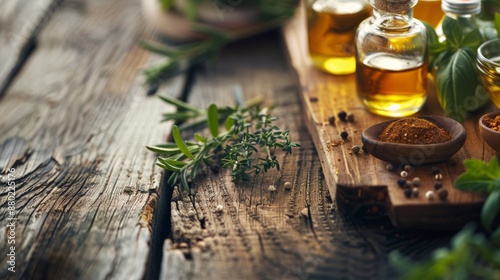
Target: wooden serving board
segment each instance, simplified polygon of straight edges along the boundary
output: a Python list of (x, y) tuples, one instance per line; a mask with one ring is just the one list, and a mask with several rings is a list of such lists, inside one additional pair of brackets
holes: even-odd
[[(480, 195), (453, 189), (453, 182), (464, 171), (463, 160), (471, 158), (488, 160), (496, 154), (482, 139), (477, 126), (479, 117), (485, 112), (496, 110), (493, 105), (469, 116), (463, 124), (467, 132), (467, 141), (459, 152), (445, 162), (420, 166), (413, 168), (406, 179), (418, 177), (422, 180), (418, 197), (406, 198), (402, 189), (396, 183), (404, 166), (396, 166), (392, 172), (386, 170), (387, 163), (365, 153), (353, 154), (350, 148), (355, 145), (362, 146), (361, 135), (363, 130), (372, 125), (389, 119), (369, 113), (357, 98), (354, 75), (335, 76), (318, 71), (310, 65), (307, 52), (306, 26), (304, 12), (301, 8), (296, 17), (284, 29), (284, 36), (291, 62), (297, 73), (301, 86), (301, 97), (308, 129), (318, 152), (331, 195), (335, 197), (341, 211), (355, 215), (373, 215), (388, 214), (395, 227), (406, 228), (449, 229), (461, 227), (467, 222), (478, 218), (484, 198)], [(429, 190), (434, 190), (435, 179), (432, 170), (434, 166), (438, 167), (443, 177), (443, 187), (448, 190), (449, 196), (444, 202), (439, 199), (429, 200), (424, 195)], [(418, 115), (444, 115), (436, 97), (434, 84), (429, 75), (427, 103)], [(355, 122), (341, 122), (336, 115), (340, 110), (355, 114)], [(345, 142), (339, 135), (344, 130), (350, 134)], [(335, 125), (329, 124), (328, 119), (333, 114), (336, 118)]]

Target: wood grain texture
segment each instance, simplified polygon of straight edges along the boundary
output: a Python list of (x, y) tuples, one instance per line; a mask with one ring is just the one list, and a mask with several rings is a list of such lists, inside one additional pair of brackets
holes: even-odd
[[(7, 208), (7, 196), (8, 173), (14, 174), (16, 189), (15, 200), (17, 224), (15, 231), (16, 273), (7, 272), (7, 255), (2, 253), (0, 279), (143, 279), (146, 269), (152, 233), (151, 225), (158, 198), (158, 188), (162, 173), (155, 165), (155, 156), (145, 149), (145, 145), (158, 143), (164, 139), (171, 124), (160, 124), (161, 113), (173, 109), (153, 97), (147, 97), (140, 70), (152, 58), (151, 54), (139, 47), (136, 42), (141, 38), (152, 38), (151, 33), (144, 28), (138, 1), (130, 0), (117, 2), (110, 0), (75, 0), (66, 2), (51, 19), (39, 37), (38, 47), (0, 103), (1, 116), (0, 123), (0, 215), (2, 222), (10, 217)], [(163, 90), (167, 94), (178, 96), (182, 89), (184, 78), (180, 77), (167, 84)], [(6, 240), (8, 231), (1, 229), (0, 240)], [(7, 252), (7, 242), (1, 241), (0, 251)]]
[(0, 2), (0, 98), (12, 80), (15, 74), (22, 65), (33, 46), (39, 33), (48, 22), (53, 14), (64, 0), (41, 0), (33, 3), (33, 1), (5, 0)]
[[(284, 32), (292, 64), (297, 72), (303, 89), (301, 97), (305, 110), (307, 126), (319, 153), (329, 188), (346, 212), (358, 211), (360, 206), (375, 205), (373, 212), (384, 210), (390, 215), (394, 224), (401, 227), (441, 228), (460, 227), (466, 222), (477, 218), (483, 200), (482, 196), (453, 189), (452, 183), (464, 170), (462, 160), (470, 158), (488, 160), (496, 154), (482, 139), (478, 131), (477, 122), (484, 110), (495, 110), (492, 106), (470, 116), (464, 123), (468, 136), (464, 147), (447, 161), (437, 164), (425, 165), (412, 169), (409, 173), (409, 178), (418, 177), (422, 179), (421, 194), (418, 198), (407, 199), (396, 183), (403, 166), (396, 166), (396, 170), (390, 173), (386, 169), (386, 163), (364, 153), (353, 154), (350, 147), (361, 144), (361, 134), (364, 129), (374, 124), (389, 119), (368, 113), (356, 96), (355, 75), (337, 76), (326, 74), (312, 68), (309, 62), (306, 43), (305, 17), (301, 8), (298, 16), (286, 27)], [(423, 194), (429, 190), (434, 190), (435, 180), (431, 171), (433, 165), (439, 167), (443, 176), (443, 187), (449, 191), (449, 198), (445, 202), (438, 200), (428, 201)], [(431, 79), (428, 86), (429, 97), (425, 106), (418, 115), (444, 115), (436, 99), (434, 84)], [(337, 119), (333, 126), (328, 121), (329, 116), (336, 116), (341, 111), (353, 113), (356, 118), (355, 122), (343, 122)], [(417, 150), (413, 165), (418, 164), (419, 160), (434, 151)], [(347, 131), (350, 135), (345, 142), (340, 136), (341, 131)]]
[[(388, 262), (388, 254), (395, 249), (417, 259), (427, 258), (431, 249), (448, 244), (450, 233), (439, 232), (402, 231), (391, 226), (387, 217), (376, 216), (352, 215), (346, 216), (340, 212), (329, 194), (319, 158), (305, 126), (297, 79), (281, 49), (282, 44), (276, 32), (243, 41), (231, 46), (221, 54), (217, 67), (198, 70), (189, 100), (192, 105), (205, 106), (212, 102), (221, 105), (231, 104), (234, 84), (241, 84), (247, 99), (260, 95), (265, 96), (266, 103), (275, 105), (274, 114), (280, 118), (280, 126), (291, 130), (292, 140), (303, 145), (281, 160), (283, 164), (280, 172), (274, 171), (256, 177), (251, 182), (235, 184), (231, 182), (228, 172), (213, 173), (207, 170), (193, 184), (192, 195), (175, 187), (171, 203), (172, 234), (164, 245), (160, 279), (176, 280), (181, 279), (396, 279), (396, 275)], [(283, 184), (288, 181), (292, 183), (292, 190), (285, 190)], [(268, 189), (272, 183), (278, 191), (271, 193)], [(217, 204), (224, 208), (220, 213), (216, 211)]]

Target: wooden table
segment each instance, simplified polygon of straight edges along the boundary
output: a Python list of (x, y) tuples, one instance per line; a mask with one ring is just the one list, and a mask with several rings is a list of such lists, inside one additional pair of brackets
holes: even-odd
[[(138, 0), (40, 0), (35, 3), (25, 0), (0, 1), (0, 114), (0, 241), (1, 262), (0, 279), (325, 279), (388, 279), (396, 275), (386, 259), (391, 251), (398, 250), (416, 259), (425, 258), (434, 248), (446, 245), (452, 232), (393, 229), (386, 216), (348, 216), (341, 214), (329, 193), (318, 156), (306, 127), (299, 96), (302, 89), (288, 58), (280, 31), (276, 31), (231, 45), (224, 51), (215, 67), (203, 66), (176, 77), (160, 86), (157, 93), (182, 98), (195, 105), (204, 106), (212, 102), (222, 105), (228, 104), (235, 84), (241, 85), (247, 98), (262, 94), (268, 103), (276, 105), (275, 114), (280, 117), (280, 123), (302, 147), (282, 160), (282, 170), (257, 176), (249, 183), (234, 185), (225, 171), (215, 175), (208, 172), (193, 183), (193, 195), (162, 185), (162, 170), (155, 166), (155, 155), (145, 150), (145, 145), (161, 143), (167, 138), (172, 123), (160, 123), (161, 113), (174, 110), (153, 96), (147, 96), (140, 69), (161, 59), (137, 46), (138, 39), (155, 39), (155, 34), (143, 23)], [(285, 191), (282, 185), (287, 181), (293, 184), (292, 191)], [(8, 271), (10, 259), (15, 261), (15, 272)], [(275, 194), (267, 191), (270, 184), (278, 186)], [(8, 193), (12, 181), (15, 188), (15, 196)], [(223, 213), (215, 213), (217, 204), (223, 205)], [(300, 215), (307, 208), (308, 216)]]

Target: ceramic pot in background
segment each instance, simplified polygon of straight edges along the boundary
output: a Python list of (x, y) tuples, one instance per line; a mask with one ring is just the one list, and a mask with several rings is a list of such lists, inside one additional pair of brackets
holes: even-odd
[[(164, 10), (159, 0), (142, 0), (142, 10), (144, 19), (155, 31), (164, 36), (177, 41), (189, 41), (203, 38), (203, 35), (192, 30), (192, 23), (183, 15), (186, 8), (185, 0), (176, 0), (172, 7), (167, 11)], [(214, 2), (206, 0), (202, 2), (198, 8), (198, 11), (196, 23), (218, 28), (222, 31), (234, 31), (248, 27), (258, 22), (258, 11), (251, 7), (245, 6), (243, 1), (233, 7), (215, 5)]]

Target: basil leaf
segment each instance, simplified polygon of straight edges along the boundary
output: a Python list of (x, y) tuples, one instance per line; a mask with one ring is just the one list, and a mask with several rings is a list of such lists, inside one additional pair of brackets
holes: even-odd
[(490, 192), (497, 188), (496, 186), (500, 181), (500, 167), (497, 160), (494, 156), (489, 163), (484, 162), (480, 160), (465, 160), (464, 162), (467, 172), (459, 176), (455, 182), (455, 188), (468, 191), (485, 192)]
[(460, 48), (447, 59), (442, 59), (438, 65), (436, 76), (436, 83), (439, 103), (448, 116), (462, 122), (466, 116), (468, 110), (467, 104), (471, 101), (466, 99), (475, 94), (476, 86), (478, 82), (476, 77), (475, 66), (475, 62), (471, 54), (471, 50), (467, 48)]
[(462, 41), (463, 39), (463, 33), (462, 29), (457, 21), (447, 16), (445, 16), (443, 20), (442, 27), (443, 32), (446, 37), (446, 42), (448, 47), (452, 49), (459, 49)]
[(433, 45), (434, 44), (439, 43), (439, 38), (436, 32), (432, 26), (426, 22), (422, 21), (421, 21), (424, 25), (426, 29), (427, 39), (429, 45)]
[(208, 127), (213, 137), (217, 137), (219, 133), (218, 113), (218, 109), (216, 105), (214, 104), (210, 104), (207, 112), (208, 116), (207, 121)]
[(481, 219), (482, 223), (486, 230), (490, 231), (491, 233), (491, 227), (495, 218), (500, 211), (500, 189), (497, 189), (490, 193), (483, 206), (481, 213)]
[(467, 33), (463, 39), (462, 44), (460, 45), (469, 47), (475, 50), (480, 46), (483, 41), (483, 39), (481, 33), (478, 29), (473, 29), (472, 31)]

